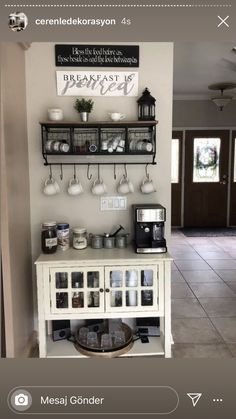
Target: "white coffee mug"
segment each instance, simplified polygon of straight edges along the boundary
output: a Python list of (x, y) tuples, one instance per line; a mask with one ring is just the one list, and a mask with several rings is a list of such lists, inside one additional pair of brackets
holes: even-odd
[(123, 147), (118, 145), (117, 149), (116, 147), (116, 152), (121, 152), (119, 153), (124, 152), (124, 148)]
[(122, 120), (126, 118), (126, 115), (124, 114), (119, 113), (115, 112), (113, 113), (109, 113), (109, 115), (112, 121), (118, 121)]
[(67, 192), (68, 190), (68, 194), (74, 196), (79, 195), (83, 193), (83, 188), (79, 180), (76, 177), (74, 180), (74, 178), (69, 181)]
[(108, 147), (108, 141), (107, 140), (103, 140), (101, 144), (101, 150), (103, 151), (107, 151)]
[(134, 188), (132, 183), (127, 177), (123, 176), (120, 181), (117, 188), (118, 193), (123, 194), (127, 194), (132, 193), (134, 192)]
[(44, 184), (44, 188), (43, 190), (44, 194), (49, 196), (51, 195), (55, 195), (59, 193), (60, 191), (59, 185), (58, 184), (54, 178), (52, 178), (54, 177), (46, 179), (46, 180)]
[(94, 195), (102, 195), (106, 193), (107, 191), (106, 185), (104, 184), (103, 180), (96, 179), (93, 183), (92, 188), (91, 190)]
[(156, 192), (156, 190), (154, 186), (153, 181), (147, 177), (145, 178), (144, 178), (140, 186), (141, 192), (144, 194), (150, 194), (154, 192)]
[(53, 142), (54, 144), (55, 140), (48, 140), (45, 145), (45, 147), (46, 151), (51, 152), (52, 150)]
[(68, 143), (61, 143), (60, 147), (60, 151), (66, 153), (69, 151), (70, 147)]

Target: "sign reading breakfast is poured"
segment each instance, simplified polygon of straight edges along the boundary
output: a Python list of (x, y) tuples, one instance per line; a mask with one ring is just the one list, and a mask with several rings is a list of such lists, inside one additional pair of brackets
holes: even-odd
[(61, 96), (120, 96), (133, 97), (138, 95), (138, 72), (129, 71), (129, 72), (111, 72), (95, 71), (56, 71), (57, 81), (57, 94)]

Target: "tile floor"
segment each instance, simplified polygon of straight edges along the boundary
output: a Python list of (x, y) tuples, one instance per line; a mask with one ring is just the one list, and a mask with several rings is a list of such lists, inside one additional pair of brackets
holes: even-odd
[(178, 230), (173, 230), (171, 244), (169, 250), (174, 260), (172, 264), (172, 332), (174, 341), (173, 350), (173, 357), (178, 358), (229, 358), (236, 357), (236, 237), (186, 237)]

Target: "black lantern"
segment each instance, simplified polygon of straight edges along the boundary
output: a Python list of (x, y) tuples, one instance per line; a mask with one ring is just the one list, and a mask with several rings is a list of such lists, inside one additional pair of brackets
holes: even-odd
[(141, 97), (137, 100), (138, 106), (138, 119), (141, 120), (145, 121), (150, 120), (155, 120), (155, 104), (156, 100), (152, 95), (151, 97), (150, 91), (146, 87)]

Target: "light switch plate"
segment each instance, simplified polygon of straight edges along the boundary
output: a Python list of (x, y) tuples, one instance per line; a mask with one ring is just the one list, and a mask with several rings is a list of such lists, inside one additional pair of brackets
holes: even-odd
[(126, 210), (127, 208), (127, 197), (123, 196), (114, 196), (106, 197), (108, 196), (104, 196), (100, 198), (100, 210), (103, 211), (117, 211)]

